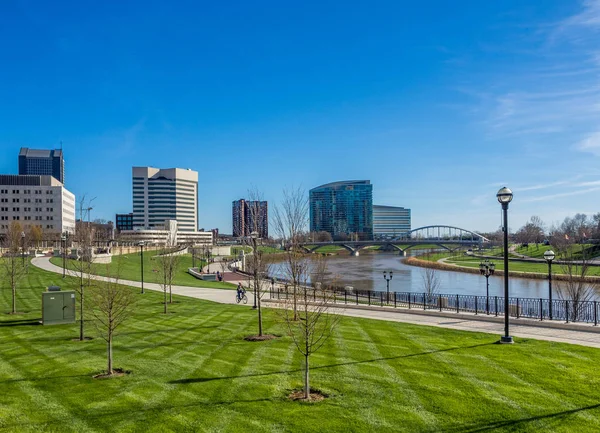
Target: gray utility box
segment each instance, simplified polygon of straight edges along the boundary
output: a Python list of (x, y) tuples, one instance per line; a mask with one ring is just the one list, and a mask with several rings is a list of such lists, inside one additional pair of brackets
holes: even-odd
[(74, 291), (60, 291), (60, 287), (52, 286), (47, 288), (47, 291), (42, 294), (42, 325), (65, 324), (75, 323), (75, 313), (76, 299)]

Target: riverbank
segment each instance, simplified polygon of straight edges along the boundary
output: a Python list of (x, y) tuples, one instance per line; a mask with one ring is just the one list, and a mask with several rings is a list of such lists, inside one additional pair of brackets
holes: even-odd
[[(478, 267), (463, 266), (452, 263), (446, 263), (438, 261), (434, 261), (424, 260), (417, 257), (409, 257), (402, 260), (403, 263), (407, 265), (456, 272), (460, 272), (480, 275)], [(600, 283), (600, 277), (594, 276), (579, 277), (556, 273), (553, 273), (552, 279), (562, 281), (568, 281), (572, 279), (575, 281), (584, 281), (596, 283)], [(509, 276), (529, 279), (544, 280), (548, 279), (548, 274), (544, 273), (517, 271), (509, 271)], [(495, 275), (504, 275), (504, 270), (496, 268)]]

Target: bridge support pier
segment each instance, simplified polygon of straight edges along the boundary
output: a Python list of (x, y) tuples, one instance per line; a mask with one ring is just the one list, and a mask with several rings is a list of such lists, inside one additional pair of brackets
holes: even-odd
[(406, 255), (406, 251), (401, 250), (399, 253), (400, 256), (406, 257), (407, 253)]
[(359, 252), (360, 251), (354, 251), (352, 254), (353, 256), (358, 257), (360, 255)]

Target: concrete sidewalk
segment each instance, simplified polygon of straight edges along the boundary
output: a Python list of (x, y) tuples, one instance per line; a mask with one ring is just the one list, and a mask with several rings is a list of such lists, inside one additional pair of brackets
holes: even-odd
[[(440, 327), (465, 331), (480, 332), (503, 335), (504, 329), (502, 321), (494, 318), (487, 320), (484, 316), (470, 317), (463, 314), (438, 316), (432, 311), (427, 313), (397, 309), (370, 307), (361, 307), (340, 305), (337, 310), (341, 314), (348, 316)], [(535, 339), (575, 344), (592, 347), (600, 348), (600, 331), (590, 326), (558, 324), (548, 322), (547, 327), (544, 323), (528, 324), (526, 319), (511, 319), (511, 333), (514, 337)], [(232, 290), (215, 289), (184, 286), (173, 286), (171, 290), (174, 294), (226, 304), (236, 304), (235, 300), (236, 292)], [(48, 271), (62, 274), (63, 269), (52, 264), (47, 256), (32, 259), (32, 265)], [(162, 291), (160, 285), (153, 283), (144, 283), (144, 288), (149, 290)], [(119, 280), (120, 284), (136, 287), (142, 287), (139, 281)], [(248, 304), (240, 307), (248, 308), (254, 301), (252, 292), (248, 291)], [(265, 302), (265, 306), (277, 307), (277, 302)], [(106, 280), (109, 278), (98, 276), (91, 276), (96, 280)], [(70, 276), (79, 277), (77, 273), (73, 271), (66, 271)]]

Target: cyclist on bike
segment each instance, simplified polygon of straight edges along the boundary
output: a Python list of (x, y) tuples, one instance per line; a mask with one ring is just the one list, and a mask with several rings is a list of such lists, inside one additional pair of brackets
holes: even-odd
[(245, 292), (245, 289), (242, 287), (241, 282), (239, 282), (237, 288), (237, 296), (238, 302), (241, 300)]

